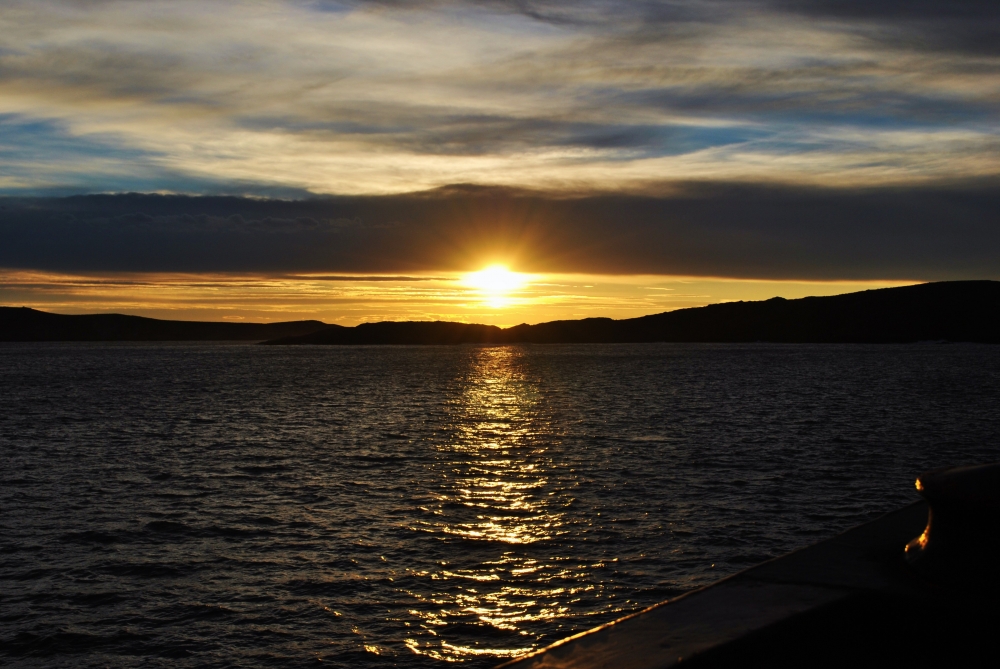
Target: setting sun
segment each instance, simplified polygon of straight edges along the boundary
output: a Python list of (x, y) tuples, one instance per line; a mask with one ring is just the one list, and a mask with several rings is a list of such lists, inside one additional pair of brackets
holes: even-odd
[(468, 274), (464, 277), (463, 282), (480, 293), (486, 305), (495, 308), (502, 308), (510, 306), (511, 302), (510, 294), (528, 284), (528, 275), (510, 271), (506, 266), (497, 264), (479, 271)]
[(466, 275), (464, 281), (468, 285), (490, 295), (496, 296), (508, 293), (524, 286), (527, 282), (527, 275), (513, 272), (503, 265), (492, 265), (482, 270)]

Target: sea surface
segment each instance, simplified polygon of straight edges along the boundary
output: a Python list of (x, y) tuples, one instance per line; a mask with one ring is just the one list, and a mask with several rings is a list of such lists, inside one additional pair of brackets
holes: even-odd
[(487, 667), (826, 537), (916, 499), (913, 478), (928, 467), (1000, 460), (1000, 347), (969, 345), (550, 345), (491, 347), (267, 347), (239, 344), (0, 344), (0, 664), (6, 667), (265, 667), (332, 666), (355, 667)]

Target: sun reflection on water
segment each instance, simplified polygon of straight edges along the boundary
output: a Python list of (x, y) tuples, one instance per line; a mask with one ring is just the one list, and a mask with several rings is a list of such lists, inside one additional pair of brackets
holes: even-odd
[(554, 555), (541, 559), (523, 549), (564, 534), (564, 506), (572, 501), (548, 485), (553, 467), (547, 448), (554, 436), (535, 382), (526, 376), (521, 359), (523, 352), (517, 347), (474, 348), (468, 373), (454, 405), (456, 417), (454, 437), (439, 449), (445, 475), (429, 512), (430, 518), (414, 529), (433, 534), (449, 545), (455, 559), (442, 560), (438, 571), (422, 575), (439, 584), (432, 593), (409, 593), (428, 606), (409, 612), (419, 618), (421, 628), (436, 638), (429, 642), (426, 635), (405, 640), (411, 651), (446, 661), (459, 661), (476, 657), (512, 657), (528, 651), (525, 626), (567, 615), (573, 589), (566, 559)]
[(516, 347), (478, 348), (476, 365), (472, 370), (462, 403), (465, 414), (459, 424), (457, 438), (451, 446), (452, 452), (466, 455), (464, 471), (457, 471), (452, 479), (453, 488), (442, 490), (439, 500), (442, 505), (459, 504), (476, 511), (475, 516), (441, 527), (441, 531), (467, 538), (518, 544), (530, 543), (550, 538), (561, 514), (552, 513), (540, 492), (547, 482), (547, 474), (543, 462), (544, 447), (535, 437), (546, 435), (549, 425), (542, 425), (537, 407), (537, 389), (524, 376), (518, 364), (521, 353)]

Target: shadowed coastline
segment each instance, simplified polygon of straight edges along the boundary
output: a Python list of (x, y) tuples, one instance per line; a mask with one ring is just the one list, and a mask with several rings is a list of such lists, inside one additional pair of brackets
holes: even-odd
[(254, 341), (278, 345), (422, 345), (548, 343), (742, 342), (825, 343), (903, 343), (925, 341), (1000, 343), (1000, 281), (941, 282), (865, 291), (834, 296), (715, 304), (629, 319), (589, 318), (509, 327), (449, 322), (383, 322), (344, 327), (310, 320), (267, 324), (171, 321), (123, 315), (58, 315), (25, 308), (0, 307), (0, 341)]
[(0, 341), (256, 341), (302, 335), (333, 327), (320, 321), (299, 321), (264, 324), (164, 320), (119, 314), (72, 315), (55, 314), (28, 308), (0, 307)]
[(387, 322), (362, 324), (352, 328), (333, 328), (304, 335), (271, 340), (267, 344), (315, 344), (338, 345), (380, 344), (444, 344), (718, 342), (857, 343), (901, 343), (925, 341), (1000, 343), (1000, 281), (955, 281), (882, 289), (825, 297), (809, 297), (791, 300), (776, 297), (765, 301), (726, 303), (686, 309), (630, 319), (593, 318), (500, 328), (495, 326), (441, 322)]

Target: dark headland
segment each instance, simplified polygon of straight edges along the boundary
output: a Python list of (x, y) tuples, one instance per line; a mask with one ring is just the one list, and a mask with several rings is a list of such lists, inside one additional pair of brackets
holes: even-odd
[(325, 329), (310, 334), (272, 340), (267, 344), (315, 344), (338, 345), (379, 344), (442, 344), (708, 342), (869, 343), (898, 343), (933, 341), (1000, 343), (1000, 281), (953, 281), (865, 291), (835, 296), (717, 304), (622, 320), (594, 318), (500, 328), (495, 326), (441, 322), (383, 322)]
[(307, 334), (331, 327), (320, 321), (300, 321), (264, 324), (165, 320), (117, 314), (71, 315), (54, 314), (28, 308), (0, 307), (0, 341), (259, 341)]
[(495, 326), (446, 322), (381, 322), (345, 327), (310, 321), (265, 324), (171, 321), (120, 315), (58, 315), (25, 308), (0, 307), (0, 341), (262, 341), (267, 344), (374, 345), (459, 344), (701, 342), (870, 343), (904, 343), (930, 341), (1000, 343), (1000, 281), (952, 281), (864, 291), (835, 296), (717, 304), (628, 319), (589, 318), (501, 328)]

